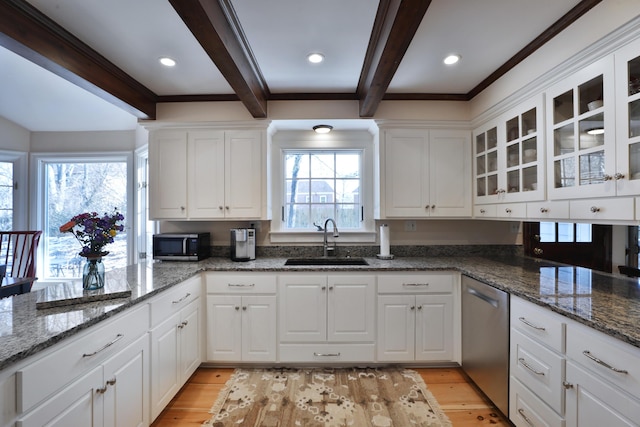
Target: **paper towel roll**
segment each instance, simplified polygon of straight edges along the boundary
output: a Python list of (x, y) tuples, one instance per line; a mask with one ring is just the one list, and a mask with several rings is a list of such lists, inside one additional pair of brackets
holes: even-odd
[(380, 256), (389, 256), (390, 254), (389, 228), (387, 224), (380, 225)]

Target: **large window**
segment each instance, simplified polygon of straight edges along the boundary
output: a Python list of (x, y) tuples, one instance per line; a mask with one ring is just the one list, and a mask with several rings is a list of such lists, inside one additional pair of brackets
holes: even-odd
[(116, 209), (125, 216), (125, 231), (116, 235), (115, 242), (104, 248), (110, 252), (105, 261), (106, 270), (128, 265), (130, 262), (128, 250), (129, 245), (128, 224), (133, 222), (130, 217), (132, 211), (129, 190), (131, 162), (131, 155), (114, 156), (104, 155), (97, 158), (76, 158), (70, 157), (38, 158), (38, 172), (39, 216), (38, 220), (39, 228), (43, 230), (42, 246), (42, 260), (38, 265), (38, 275), (41, 279), (81, 277), (82, 258), (78, 256), (81, 246), (71, 233), (60, 233), (59, 227), (76, 215), (85, 212), (97, 212), (101, 214)]
[(14, 166), (12, 162), (8, 162), (0, 161), (0, 231), (13, 231), (14, 196)]
[(308, 229), (316, 226), (321, 226), (327, 218), (334, 218), (342, 229), (360, 229), (362, 216), (359, 191), (361, 187), (361, 167), (362, 151), (338, 151), (284, 150), (284, 157), (285, 194), (284, 213), (284, 229)]
[(317, 135), (302, 131), (275, 132), (272, 141), (271, 162), (272, 178), (272, 219), (270, 237), (271, 242), (280, 243), (322, 242), (323, 234), (319, 232), (328, 218), (334, 219), (340, 232), (339, 243), (343, 244), (369, 242), (375, 242), (374, 195), (374, 137), (367, 131), (353, 131), (333, 132), (327, 135)]

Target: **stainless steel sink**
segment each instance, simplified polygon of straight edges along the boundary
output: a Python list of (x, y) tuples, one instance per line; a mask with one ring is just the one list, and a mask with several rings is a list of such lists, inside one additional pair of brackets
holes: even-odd
[(314, 257), (310, 258), (288, 258), (284, 265), (297, 266), (330, 266), (334, 265), (339, 266), (357, 266), (368, 265), (368, 263), (365, 259), (356, 257)]

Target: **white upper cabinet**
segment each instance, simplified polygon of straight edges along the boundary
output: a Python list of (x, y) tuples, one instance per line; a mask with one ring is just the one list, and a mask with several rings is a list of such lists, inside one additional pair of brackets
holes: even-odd
[(266, 164), (263, 146), (263, 132), (259, 130), (218, 130), (212, 129), (184, 130), (161, 130), (152, 131), (150, 146), (150, 197), (151, 219), (266, 219), (266, 180), (262, 178), (266, 173)]
[(477, 129), (474, 133), (474, 152), (475, 202), (479, 204), (539, 200), (544, 199), (544, 157), (543, 96), (539, 95), (521, 104), (494, 120)]
[(386, 218), (466, 217), (471, 215), (470, 168), (470, 136), (468, 131), (411, 129), (388, 129), (381, 132), (380, 158), (381, 162), (381, 217)]
[(615, 52), (616, 104), (616, 122), (617, 162), (616, 177), (617, 195), (635, 195), (640, 194), (640, 39)]
[(616, 150), (614, 86), (614, 62), (612, 56), (608, 56), (584, 68), (550, 88), (547, 92), (546, 100), (547, 140), (547, 192), (549, 199), (558, 199), (612, 196), (616, 194), (616, 180), (621, 179), (623, 174), (616, 168)]

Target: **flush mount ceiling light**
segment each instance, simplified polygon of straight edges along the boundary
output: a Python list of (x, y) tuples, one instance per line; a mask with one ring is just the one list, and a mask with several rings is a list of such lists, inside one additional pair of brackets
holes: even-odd
[(311, 63), (318, 64), (316, 63), (321, 63), (324, 59), (324, 55), (323, 55), (319, 53), (312, 53), (307, 56), (307, 60)]
[(176, 61), (169, 57), (161, 57), (160, 59), (159, 57), (159, 62), (163, 65), (167, 67), (172, 67), (176, 65)]
[(451, 54), (446, 57), (443, 62), (447, 65), (452, 65), (458, 62), (461, 58), (461, 56), (457, 54)]
[(323, 124), (314, 126), (313, 125), (313, 129), (316, 133), (323, 134), (329, 133), (333, 128), (331, 125), (328, 125)]

